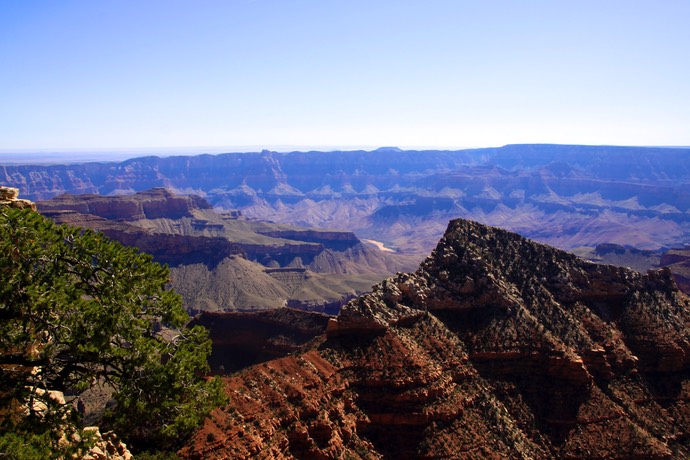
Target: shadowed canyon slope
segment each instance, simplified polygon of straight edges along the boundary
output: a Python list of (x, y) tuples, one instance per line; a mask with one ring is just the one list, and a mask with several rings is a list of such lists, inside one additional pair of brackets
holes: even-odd
[(667, 251), (661, 256), (660, 265), (667, 267), (673, 272), (674, 278), (680, 289), (689, 294), (690, 294), (690, 248), (686, 247), (684, 248), (674, 249)]
[(171, 266), (171, 280), (174, 287), (183, 297), (189, 311), (246, 310), (273, 308), (286, 306), (334, 312), (347, 300), (360, 293), (369, 291), (372, 284), (410, 264), (401, 257), (388, 254), (362, 243), (351, 231), (317, 230), (245, 219), (236, 211), (217, 213), (206, 200), (195, 196), (178, 196), (164, 189), (154, 189), (131, 195), (106, 197), (97, 195), (64, 195), (38, 203), (38, 211), (57, 222), (92, 228), (122, 243), (152, 254), (154, 259)]
[(180, 454), (187, 458), (298, 458), (302, 459), (353, 458), (686, 458), (690, 453), (690, 413), (686, 403), (690, 397), (690, 300), (678, 290), (667, 268), (643, 274), (623, 268), (586, 262), (570, 254), (499, 229), (463, 220), (451, 221), (443, 239), (415, 273), (397, 275), (378, 284), (371, 293), (350, 301), (329, 323), (325, 333), (305, 345), (299, 353), (255, 365), (224, 379), (231, 403), (217, 410)]
[(430, 252), (451, 218), (462, 217), (505, 228), (564, 249), (610, 243), (655, 250), (684, 244), (690, 229), (690, 149), (551, 145), (510, 145), (505, 147), (454, 151), (404, 151), (390, 147), (370, 152), (273, 152), (139, 158), (117, 163), (89, 163), (80, 165), (24, 166), (0, 166), (0, 183), (19, 188), (28, 199), (46, 199), (64, 193), (126, 194), (155, 187), (169, 187), (181, 193), (202, 195), (212, 206), (241, 210), (244, 216), (295, 225), (324, 228), (343, 228), (396, 249), (422, 257)]

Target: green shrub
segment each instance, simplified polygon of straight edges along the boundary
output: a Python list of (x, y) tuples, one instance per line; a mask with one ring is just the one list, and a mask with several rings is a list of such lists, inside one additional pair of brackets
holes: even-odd
[[(93, 231), (56, 225), (34, 212), (26, 210), (0, 209), (0, 412), (13, 413), (9, 408), (18, 401), (50, 402), (43, 390), (84, 390), (103, 380), (114, 387), (116, 404), (107, 414), (107, 423), (130, 444), (170, 448), (188, 436), (210, 410), (225, 401), (219, 380), (203, 378), (209, 370), (207, 360), (212, 346), (206, 330), (200, 327), (186, 328), (188, 317), (177, 294), (168, 289), (169, 270), (135, 249), (122, 246)], [(27, 418), (0, 416), (0, 432), (14, 432), (19, 424), (33, 424), (39, 434), (45, 425), (75, 423), (71, 413), (30, 410)], [(2, 438), (9, 448), (16, 441), (10, 434)], [(31, 458), (33, 444), (28, 443), (25, 458)], [(172, 332), (166, 337), (160, 333), (161, 327)]]

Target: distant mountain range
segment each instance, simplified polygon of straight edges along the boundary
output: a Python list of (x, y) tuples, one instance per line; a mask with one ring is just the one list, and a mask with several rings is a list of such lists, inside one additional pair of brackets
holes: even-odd
[(0, 184), (18, 187), (28, 199), (44, 200), (64, 193), (114, 195), (128, 194), (162, 186), (183, 194), (199, 194), (216, 208), (239, 210), (247, 217), (309, 227), (345, 229), (399, 251), (418, 255), (419, 260), (431, 250), (451, 218), (462, 217), (511, 230), (533, 239), (566, 249), (610, 243), (652, 250), (673, 247), (686, 242), (690, 229), (690, 149), (561, 145), (509, 145), (504, 147), (451, 151), (403, 151), (392, 147), (369, 151), (321, 152), (271, 152), (137, 158), (124, 161), (59, 165), (0, 165)]

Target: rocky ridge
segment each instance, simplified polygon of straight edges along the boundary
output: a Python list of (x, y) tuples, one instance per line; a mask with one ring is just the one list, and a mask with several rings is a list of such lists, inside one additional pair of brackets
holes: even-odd
[(441, 242), (414, 274), (399, 274), (377, 285), (372, 292), (348, 303), (328, 325), (326, 332), (306, 346), (300, 353), (252, 366), (224, 380), (232, 403), (218, 410), (180, 454), (186, 458), (627, 458), (684, 458), (690, 455), (690, 412), (686, 406), (690, 396), (690, 300), (678, 289), (668, 269), (640, 273), (618, 267), (594, 264), (506, 231), (463, 220), (452, 221)]

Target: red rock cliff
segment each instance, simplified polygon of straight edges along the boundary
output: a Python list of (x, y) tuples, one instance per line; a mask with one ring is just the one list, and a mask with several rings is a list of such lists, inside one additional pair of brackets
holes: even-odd
[(598, 458), (687, 458), (690, 435), (690, 412), (685, 405), (690, 395), (690, 305), (666, 269), (644, 275), (626, 269), (592, 264), (501, 230), (458, 219), (452, 222), (435, 251), (414, 274), (400, 274), (376, 286), (373, 292), (348, 303), (319, 339), (302, 353), (256, 365), (226, 379), (231, 405), (218, 410), (180, 454), (186, 458)]

